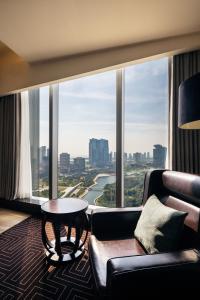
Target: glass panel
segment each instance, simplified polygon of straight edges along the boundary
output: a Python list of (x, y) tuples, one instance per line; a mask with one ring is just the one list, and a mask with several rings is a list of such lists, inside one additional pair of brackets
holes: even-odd
[(115, 206), (115, 148), (116, 140), (115, 136), (116, 92), (116, 72), (112, 71), (71, 81), (64, 82), (59, 84), (59, 150), (58, 191), (59, 197), (78, 197), (87, 200), (91, 205)]
[(125, 139), (124, 168), (125, 180), (124, 184), (125, 196), (125, 206), (136, 206), (141, 204), (143, 192), (143, 185), (145, 172), (150, 169), (164, 168), (166, 164), (168, 137), (168, 59), (164, 58), (128, 67), (125, 70)]
[(33, 196), (48, 198), (49, 196), (49, 87), (47, 86), (39, 89), (34, 89), (29, 91), (29, 99), (30, 121), (30, 133), (31, 155), (32, 179), (32, 192)]

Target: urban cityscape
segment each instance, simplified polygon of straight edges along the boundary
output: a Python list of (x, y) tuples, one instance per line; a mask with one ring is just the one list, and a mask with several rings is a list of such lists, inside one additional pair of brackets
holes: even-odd
[[(88, 145), (88, 157), (71, 157), (70, 153), (65, 152), (59, 154), (58, 161), (58, 197), (77, 197), (88, 200), (89, 204), (110, 207), (115, 207), (115, 183), (116, 179), (115, 174), (116, 156), (116, 152), (109, 151), (109, 141), (106, 139), (100, 139), (90, 138)], [(167, 148), (159, 144), (155, 144), (149, 152), (124, 153), (124, 194), (125, 206), (136, 206), (140, 204), (142, 199), (144, 177), (145, 173), (148, 169), (156, 169), (165, 167)], [(39, 149), (39, 180), (37, 181), (33, 179), (33, 196), (48, 197), (49, 189), (48, 183), (49, 161), (49, 149), (45, 146), (41, 146)]]

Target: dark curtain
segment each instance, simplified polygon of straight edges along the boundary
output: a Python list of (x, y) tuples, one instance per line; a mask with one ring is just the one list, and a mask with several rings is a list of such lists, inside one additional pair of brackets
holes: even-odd
[(20, 146), (20, 142), (21, 112), (21, 107), (20, 94), (13, 95), (5, 96), (0, 98), (0, 198), (11, 200), (15, 199), (18, 185), (19, 177), (19, 164)]
[(181, 82), (186, 79), (199, 72), (200, 72), (200, 51), (196, 51), (178, 55), (173, 57), (173, 68), (172, 87), (171, 110), (172, 124), (171, 133), (172, 137), (171, 141), (172, 143), (171, 147), (172, 155), (172, 170), (191, 173), (196, 174), (200, 174), (200, 130), (187, 130), (179, 129), (177, 120), (178, 116), (178, 89)]

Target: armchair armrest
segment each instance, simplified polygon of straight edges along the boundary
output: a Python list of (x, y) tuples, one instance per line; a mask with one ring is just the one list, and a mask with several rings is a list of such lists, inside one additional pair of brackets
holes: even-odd
[(133, 207), (131, 208), (111, 208), (99, 209), (93, 212), (91, 216), (91, 232), (99, 239), (105, 239), (126, 238), (133, 237), (134, 230), (141, 213), (142, 207)]
[(123, 287), (123, 292), (126, 291), (127, 295), (139, 288), (142, 291), (147, 292), (147, 288), (154, 292), (159, 289), (169, 291), (167, 290), (180, 289), (193, 289), (198, 287), (198, 283), (195, 287), (195, 280), (197, 284), (200, 273), (200, 259), (199, 252), (195, 249), (189, 249), (191, 250), (186, 250), (174, 252), (162, 253), (150, 255), (135, 256), (112, 258), (107, 262), (107, 287), (112, 296), (120, 294), (120, 288)]

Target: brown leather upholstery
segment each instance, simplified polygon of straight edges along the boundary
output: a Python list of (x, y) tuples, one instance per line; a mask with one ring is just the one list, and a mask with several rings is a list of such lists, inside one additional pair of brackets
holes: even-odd
[(132, 295), (136, 288), (143, 288), (143, 282), (151, 288), (155, 285), (166, 289), (166, 281), (167, 283), (167, 289), (173, 288), (184, 289), (193, 289), (199, 285), (195, 283), (200, 274), (200, 255), (198, 250), (200, 246), (199, 221), (200, 215), (200, 177), (193, 175), (178, 172), (161, 170), (154, 170), (146, 174), (145, 179), (144, 186), (143, 205), (151, 194), (156, 194), (163, 204), (178, 210), (184, 211), (188, 213), (185, 221), (182, 239), (177, 252), (148, 255), (139, 243), (134, 239), (133, 235), (134, 229), (141, 213), (142, 207), (131, 209), (119, 209), (115, 210), (105, 209), (101, 212), (94, 212), (91, 219), (92, 234), (90, 240), (89, 253), (97, 288), (100, 292), (100, 296), (106, 294), (112, 299), (125, 297), (128, 300), (128, 294)]
[(188, 213), (188, 214), (185, 219), (185, 225), (187, 226), (196, 232), (198, 232), (199, 227), (199, 223), (200, 209), (197, 207), (191, 204), (177, 198), (169, 195), (160, 199), (161, 200), (163, 200), (163, 203), (167, 206), (173, 208), (177, 210), (183, 211)]
[(170, 253), (161, 253), (154, 255), (132, 256), (116, 258), (110, 259), (107, 263), (107, 286), (110, 299), (134, 299), (133, 295), (135, 295), (141, 299), (146, 299), (142, 296), (147, 296), (150, 298), (159, 295), (158, 299), (173, 299), (173, 295), (178, 291), (178, 298), (185, 296), (189, 294), (189, 299), (194, 297), (191, 297), (195, 291), (199, 293), (198, 282), (200, 263), (198, 251), (193, 250), (186, 250)]
[(200, 182), (200, 176), (198, 176), (186, 173), (171, 171), (165, 171), (162, 175), (162, 179), (163, 185), (168, 191), (174, 193), (181, 198), (182, 198), (199, 206), (200, 206), (199, 200), (200, 198), (200, 188), (199, 190)]
[(92, 267), (95, 273), (95, 276), (96, 284), (100, 289), (104, 289), (106, 286), (106, 276), (105, 276), (107, 269), (107, 261), (111, 258), (115, 257), (119, 257), (135, 255), (142, 255), (146, 254), (144, 250), (136, 239), (132, 238), (133, 239), (117, 240), (109, 240), (103, 241), (99, 240), (93, 235), (92, 234), (89, 245), (90, 256), (91, 258)]

